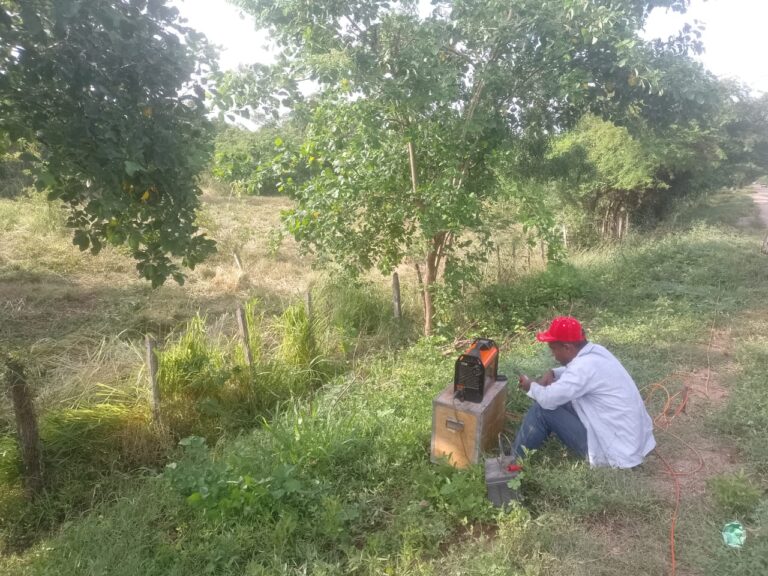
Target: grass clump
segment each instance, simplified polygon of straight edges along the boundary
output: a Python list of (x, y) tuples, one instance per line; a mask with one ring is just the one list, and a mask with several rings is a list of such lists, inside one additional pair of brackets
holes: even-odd
[[(31, 500), (25, 494), (18, 474), (7, 476), (0, 484), (0, 507), (4, 512), (0, 517), (0, 548), (9, 551), (26, 548), (36, 539), (68, 520), (112, 497), (126, 483), (126, 478), (142, 469), (158, 469), (172, 447), (163, 433), (149, 426), (149, 415), (143, 407), (112, 404), (101, 404), (90, 407), (52, 411), (45, 414), (40, 420), (40, 435), (44, 485), (41, 493)], [(18, 453), (15, 447), (6, 449), (9, 458), (3, 469), (19, 470)]]
[(163, 394), (172, 397), (179, 395), (195, 398), (203, 397), (221, 385), (223, 378), (224, 355), (220, 348), (208, 342), (205, 319), (198, 315), (188, 323), (180, 339), (176, 344), (164, 349), (159, 355), (158, 381)]
[(391, 300), (386, 295), (383, 290), (369, 282), (343, 275), (329, 277), (325, 282), (319, 285), (316, 291), (318, 295), (318, 305), (320, 309), (328, 319), (328, 323), (335, 328), (344, 332), (346, 337), (370, 336), (391, 328), (394, 322)]
[[(251, 302), (245, 307), (253, 365), (247, 366), (239, 339), (213, 341), (207, 331), (205, 319), (199, 316), (192, 320), (177, 342), (159, 353), (159, 384), (161, 389), (163, 418), (176, 438), (198, 435), (214, 440), (226, 432), (251, 428), (257, 425), (283, 401), (302, 396), (328, 379), (332, 365), (322, 351), (317, 334), (317, 323), (308, 317), (304, 305), (292, 304), (270, 326), (266, 326), (262, 315), (258, 315), (258, 302)], [(270, 339), (278, 343), (272, 350), (266, 346)]]
[(418, 337), (416, 316), (421, 314), (421, 304), (414, 299), (415, 294), (404, 289), (401, 294), (401, 318), (395, 320), (391, 292), (380, 284), (342, 274), (331, 274), (319, 283), (313, 291), (317, 316), (321, 320), (318, 325), (319, 334), (323, 334), (328, 351), (346, 359), (360, 357), (368, 353), (400, 348)]
[(43, 455), (46, 466), (55, 470), (55, 476), (60, 477), (65, 469), (76, 479), (91, 470), (117, 470), (128, 471), (143, 467), (158, 466), (167, 452), (167, 442), (152, 428), (147, 407), (112, 404), (100, 404), (94, 406), (54, 411), (45, 414), (41, 421), (40, 434), (43, 447)]
[(761, 500), (762, 492), (748, 476), (742, 470), (738, 473), (715, 476), (709, 480), (709, 486), (715, 501), (725, 517), (734, 516), (738, 518), (749, 518)]
[[(723, 433), (737, 440), (740, 448), (755, 469), (762, 474), (768, 473), (768, 389), (765, 385), (765, 367), (768, 363), (768, 339), (757, 332), (750, 332), (737, 350), (737, 356), (742, 369), (733, 379), (733, 386), (726, 409), (715, 418), (716, 427)], [(759, 327), (762, 319), (759, 317), (746, 329)]]
[(11, 436), (0, 436), (0, 485), (13, 483), (18, 479), (20, 472), (20, 457), (16, 438)]
[(470, 318), (487, 332), (508, 335), (524, 332), (529, 325), (548, 317), (556, 310), (567, 311), (581, 306), (585, 299), (594, 288), (594, 283), (589, 276), (573, 266), (566, 263), (555, 263), (542, 271), (522, 278), (516, 283), (509, 285), (492, 285), (482, 289), (471, 307)]
[(317, 362), (320, 355), (316, 335), (315, 321), (309, 316), (305, 307), (300, 304), (293, 304), (285, 309), (278, 321), (278, 330), (281, 336), (281, 340), (278, 351), (278, 359), (289, 365), (307, 369)]

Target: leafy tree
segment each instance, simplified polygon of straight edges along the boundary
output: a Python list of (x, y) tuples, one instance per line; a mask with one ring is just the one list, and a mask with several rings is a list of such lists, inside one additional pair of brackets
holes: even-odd
[(624, 128), (589, 114), (582, 118), (574, 129), (563, 136), (553, 146), (552, 153), (557, 173), (566, 176), (564, 185), (559, 188), (566, 203), (575, 204), (586, 214), (600, 217), (601, 235), (620, 238), (628, 231), (630, 214), (641, 205), (644, 195), (655, 187), (665, 187), (663, 183), (657, 182), (654, 177), (657, 167), (658, 159), (651, 149), (645, 147)]
[(0, 0), (0, 133), (15, 141), (26, 139), (36, 145), (40, 155), (24, 158), (37, 164), (37, 186), (48, 189), (50, 199), (61, 199), (69, 210), (68, 225), (75, 229), (74, 243), (97, 254), (105, 242), (128, 245), (141, 275), (157, 286), (170, 276), (180, 282), (184, 280), (179, 265), (192, 267), (215, 249), (213, 242), (200, 233), (194, 219), (200, 192), (195, 178), (211, 154), (209, 127), (201, 88), (189, 79), (206, 73), (211, 54), (202, 36), (181, 24), (177, 9), (166, 6), (165, 0)]
[[(488, 225), (485, 201), (495, 193), (497, 183), (493, 163), (499, 151), (523, 136), (552, 134), (579, 117), (591, 105), (614, 98), (625, 91), (648, 90), (651, 72), (635, 62), (640, 41), (636, 35), (651, 8), (661, 5), (684, 9), (686, 2), (629, 0), (607, 3), (575, 1), (503, 0), (435, 2), (432, 14), (424, 20), (417, 15), (415, 3), (374, 0), (305, 2), (296, 0), (240, 0), (236, 3), (253, 14), (283, 48), (277, 66), (281, 77), (312, 79), (318, 90), (308, 103), (311, 119), (298, 157), (284, 154), (280, 160), (287, 169), (302, 162), (310, 165), (313, 177), (290, 188), (299, 205), (287, 217), (288, 226), (300, 241), (347, 267), (358, 270), (378, 267), (384, 274), (405, 260), (413, 263), (422, 282), (426, 334), (432, 330), (433, 297), (441, 278), (454, 288), (470, 277), (471, 267), (484, 257)], [(261, 99), (276, 73), (259, 69), (234, 92), (250, 93), (254, 107), (289, 106), (300, 101), (287, 82)]]
[[(561, 204), (548, 205), (553, 210), (566, 208), (582, 226), (581, 231), (597, 230), (602, 237), (622, 237), (632, 221), (651, 224), (667, 213), (672, 202), (744, 180), (744, 174), (758, 174), (759, 154), (753, 156), (750, 151), (759, 148), (760, 114), (745, 114), (751, 105), (749, 97), (717, 79), (698, 63), (683, 55), (663, 51), (658, 44), (643, 47), (639, 56), (653, 72), (654, 91), (633, 94), (634, 100), (623, 108), (616, 107), (616, 100), (606, 100), (596, 109), (603, 113), (603, 118), (593, 115), (584, 116), (573, 130), (559, 136), (552, 142), (544, 142), (541, 150), (526, 154), (508, 167), (518, 180), (532, 171), (526, 163), (535, 165), (538, 177), (550, 182)], [(747, 127), (746, 117), (750, 117), (754, 132)]]
[[(283, 184), (280, 166), (273, 163), (274, 158), (287, 149), (298, 150), (303, 140), (300, 123), (290, 118), (277, 123), (270, 122), (253, 131), (233, 126), (221, 126), (216, 135), (211, 173), (217, 180), (229, 184), (235, 192), (258, 195), (277, 195), (283, 190)], [(299, 180), (306, 177), (307, 167), (295, 169), (294, 179)]]
[(725, 135), (723, 146), (727, 159), (726, 165), (731, 182), (736, 185), (743, 185), (768, 174), (768, 93), (753, 97), (744, 88), (737, 86), (726, 86), (727, 104), (723, 128)]

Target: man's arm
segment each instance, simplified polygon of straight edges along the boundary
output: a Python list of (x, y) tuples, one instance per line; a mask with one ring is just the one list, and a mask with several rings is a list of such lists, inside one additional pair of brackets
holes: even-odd
[(567, 371), (563, 370), (562, 374), (557, 379), (554, 384), (545, 386), (533, 381), (526, 376), (520, 376), (519, 387), (526, 392), (528, 396), (537, 401), (542, 408), (550, 410), (558, 407), (582, 396), (587, 393), (586, 382), (573, 370)]

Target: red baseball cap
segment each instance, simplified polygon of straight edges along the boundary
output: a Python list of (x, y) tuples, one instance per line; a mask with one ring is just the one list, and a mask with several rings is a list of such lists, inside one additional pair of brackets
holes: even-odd
[(544, 332), (537, 333), (536, 337), (539, 342), (579, 342), (585, 339), (584, 331), (579, 321), (572, 317), (568, 316), (560, 316), (553, 319), (548, 330)]

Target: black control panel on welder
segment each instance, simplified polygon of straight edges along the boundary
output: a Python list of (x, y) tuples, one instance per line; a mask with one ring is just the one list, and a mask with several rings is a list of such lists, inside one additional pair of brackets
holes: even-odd
[(462, 401), (478, 403), (482, 402), (485, 390), (494, 384), (497, 378), (499, 349), (492, 339), (477, 339), (465, 353), (459, 356), (455, 364), (454, 381), (454, 397)]

